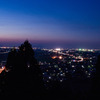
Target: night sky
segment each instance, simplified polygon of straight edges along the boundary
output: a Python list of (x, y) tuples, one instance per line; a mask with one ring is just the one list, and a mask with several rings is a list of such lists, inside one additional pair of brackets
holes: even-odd
[(24, 40), (28, 39), (32, 44), (34, 46), (51, 48), (55, 47), (74, 48), (100, 48), (100, 0), (0, 0), (0, 46), (17, 46), (21, 44)]

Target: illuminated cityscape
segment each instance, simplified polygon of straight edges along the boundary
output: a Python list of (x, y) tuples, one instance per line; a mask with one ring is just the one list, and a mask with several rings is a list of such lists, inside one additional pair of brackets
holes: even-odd
[(100, 99), (100, 0), (0, 0), (0, 98), (4, 98), (1, 100), (8, 100), (6, 99), (15, 100), (13, 99), (21, 100), (25, 100), (23, 99), (30, 100), (46, 100), (50, 99), (59, 100), (59, 99), (64, 100), (95, 100)]
[[(95, 66), (97, 59), (98, 55), (100, 54), (100, 50), (98, 49), (80, 49), (82, 48), (76, 49), (64, 49), (60, 48), (54, 49), (43, 49), (33, 48), (33, 49), (35, 52), (35, 56), (38, 61), (43, 74), (43, 80), (44, 80), (46, 84), (48, 84), (53, 81), (57, 81), (62, 82), (68, 80), (68, 78), (72, 78), (85, 79), (92, 78), (95, 72), (96, 71)], [(5, 68), (5, 67), (7, 56), (9, 52), (13, 47), (0, 47), (0, 57), (3, 57), (1, 58), (0, 59), (0, 74)], [(18, 49), (17, 46), (16, 49)]]
[[(97, 58), (97, 56), (98, 56), (100, 52), (99, 50), (95, 50), (91, 49), (92, 50), (86, 49), (87, 50), (73, 49), (60, 49), (62, 50), (58, 49), (43, 49), (39, 51), (39, 52), (41, 51), (44, 58), (45, 56), (45, 60), (43, 62), (41, 58), (39, 62), (39, 63), (41, 66), (43, 70), (44, 79), (47, 83), (51, 81), (55, 81), (57, 80), (61, 82), (63, 82), (63, 81), (68, 79), (69, 78), (78, 78), (82, 79), (82, 78), (84, 79), (93, 77), (93, 75), (95, 72), (95, 66)], [(38, 54), (39, 56), (39, 53)]]

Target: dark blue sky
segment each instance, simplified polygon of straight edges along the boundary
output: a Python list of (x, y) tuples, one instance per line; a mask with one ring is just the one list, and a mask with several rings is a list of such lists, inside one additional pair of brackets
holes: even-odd
[(42, 46), (49, 47), (67, 47), (74, 48), (78, 47), (91, 48), (100, 48), (100, 0), (0, 0), (0, 46), (9, 46), (18, 45), (22, 42), (27, 39), (35, 46), (39, 46), (44, 47)]

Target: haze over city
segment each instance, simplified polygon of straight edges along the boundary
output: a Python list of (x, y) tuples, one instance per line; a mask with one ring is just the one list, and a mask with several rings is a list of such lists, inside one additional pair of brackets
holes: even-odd
[(32, 44), (33, 46), (40, 47), (44, 47), (51, 48), (55, 47), (74, 48), (100, 48), (100, 38), (99, 40), (100, 34), (100, 5), (99, 7), (100, 1), (98, 0), (23, 0), (0, 0), (0, 46), (19, 46), (23, 41), (28, 39)]

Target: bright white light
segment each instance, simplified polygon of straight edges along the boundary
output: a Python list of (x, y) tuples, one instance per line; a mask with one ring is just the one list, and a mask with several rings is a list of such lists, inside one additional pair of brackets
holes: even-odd
[(83, 64), (82, 67), (83, 68), (84, 68)]
[(58, 69), (61, 70), (61, 68)]
[(92, 74), (89, 73), (88, 75), (90, 76)]
[(51, 79), (50, 75), (49, 78), (50, 79)]
[(76, 66), (72, 65), (72, 69), (73, 68)]
[(59, 59), (62, 59), (62, 56), (59, 56)]
[(92, 52), (93, 52), (92, 48), (91, 51)]
[(59, 48), (54, 49), (57, 51), (58, 51), (62, 50)]
[(30, 66), (31, 65), (28, 65), (28, 69)]

